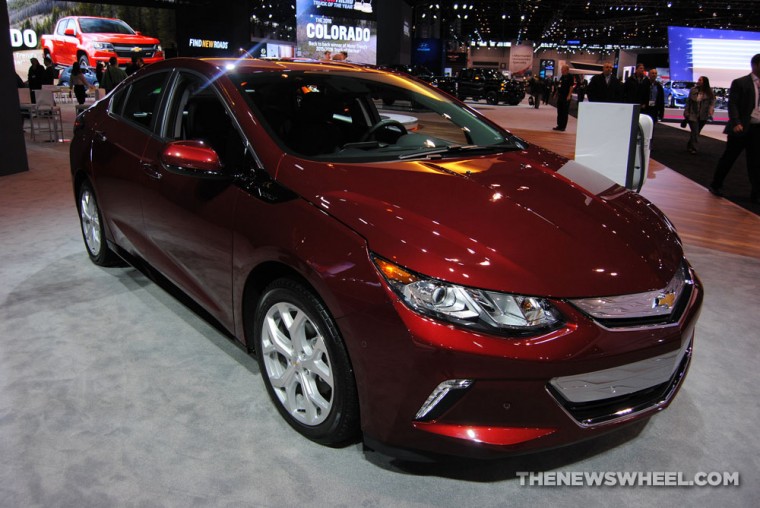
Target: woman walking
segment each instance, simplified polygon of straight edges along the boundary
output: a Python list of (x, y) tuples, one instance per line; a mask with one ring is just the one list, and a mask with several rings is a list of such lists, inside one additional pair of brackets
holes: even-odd
[(693, 154), (697, 153), (699, 135), (703, 127), (714, 114), (715, 96), (710, 84), (709, 79), (705, 76), (701, 76), (698, 80), (696, 86), (691, 89), (684, 111), (684, 117), (689, 126), (691, 132), (689, 140), (687, 144), (687, 150)]

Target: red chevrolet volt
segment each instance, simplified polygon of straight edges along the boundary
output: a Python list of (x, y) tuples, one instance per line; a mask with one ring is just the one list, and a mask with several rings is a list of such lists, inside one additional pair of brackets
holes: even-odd
[(583, 166), (520, 139), (457, 100), (414, 78), (369, 67), (336, 62), (174, 59), (151, 65), (136, 73), (77, 119), (70, 157), (73, 186), (87, 252), (94, 263), (107, 266), (121, 260), (145, 262), (198, 303), (257, 357), (265, 387), (285, 421), (309, 439), (334, 447), (361, 438), (369, 447), (386, 452), (490, 457), (570, 444), (648, 417), (668, 406), (681, 386), (689, 366), (703, 290), (668, 219), (647, 200)]

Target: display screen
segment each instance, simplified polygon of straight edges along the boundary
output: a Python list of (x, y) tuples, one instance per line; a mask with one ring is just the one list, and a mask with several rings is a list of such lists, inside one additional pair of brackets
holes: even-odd
[(297, 56), (306, 58), (340, 60), (345, 60), (356, 63), (377, 64), (377, 17), (372, 0), (297, 0), (296, 6), (297, 34)]
[(731, 81), (750, 72), (750, 60), (754, 54), (760, 53), (760, 32), (755, 32), (670, 26), (668, 30), (670, 70), (670, 79), (676, 81), (696, 81), (701, 76), (708, 76), (712, 86), (726, 88), (730, 86)]
[[(97, 61), (108, 60), (107, 52), (118, 56), (122, 66), (129, 61), (130, 54), (144, 58), (148, 63), (175, 54), (177, 45), (175, 13), (174, 9), (116, 6), (116, 5), (73, 2), (33, 2), (26, 0), (7, 0), (10, 25), (10, 38), (16, 73), (25, 81), (32, 57), (37, 58), (42, 64), (44, 55), (49, 55), (58, 68), (71, 65), (76, 60), (94, 67)], [(82, 21), (69, 26), (58, 22), (64, 18), (73, 17)], [(190, 42), (201, 46), (207, 42), (199, 40)], [(141, 32), (136, 37), (132, 32)]]

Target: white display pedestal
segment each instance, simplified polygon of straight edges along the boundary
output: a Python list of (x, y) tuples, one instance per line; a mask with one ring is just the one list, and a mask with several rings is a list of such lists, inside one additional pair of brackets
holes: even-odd
[(602, 174), (619, 184), (636, 191), (640, 190), (645, 179), (649, 160), (649, 143), (652, 131), (652, 119), (645, 115), (639, 115), (639, 106), (633, 104), (599, 103), (584, 102), (579, 105), (575, 157), (576, 161)]

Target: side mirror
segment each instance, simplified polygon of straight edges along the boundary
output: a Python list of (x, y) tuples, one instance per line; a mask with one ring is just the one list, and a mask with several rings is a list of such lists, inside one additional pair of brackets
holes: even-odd
[(68, 29), (65, 29), (64, 34), (66, 36), (75, 36), (75, 32), (74, 29), (70, 28), (66, 28)]
[(224, 172), (224, 168), (215, 150), (202, 141), (190, 140), (182, 140), (168, 143), (161, 152), (160, 159), (162, 164), (166, 170), (179, 175), (208, 179), (228, 179), (229, 175)]

